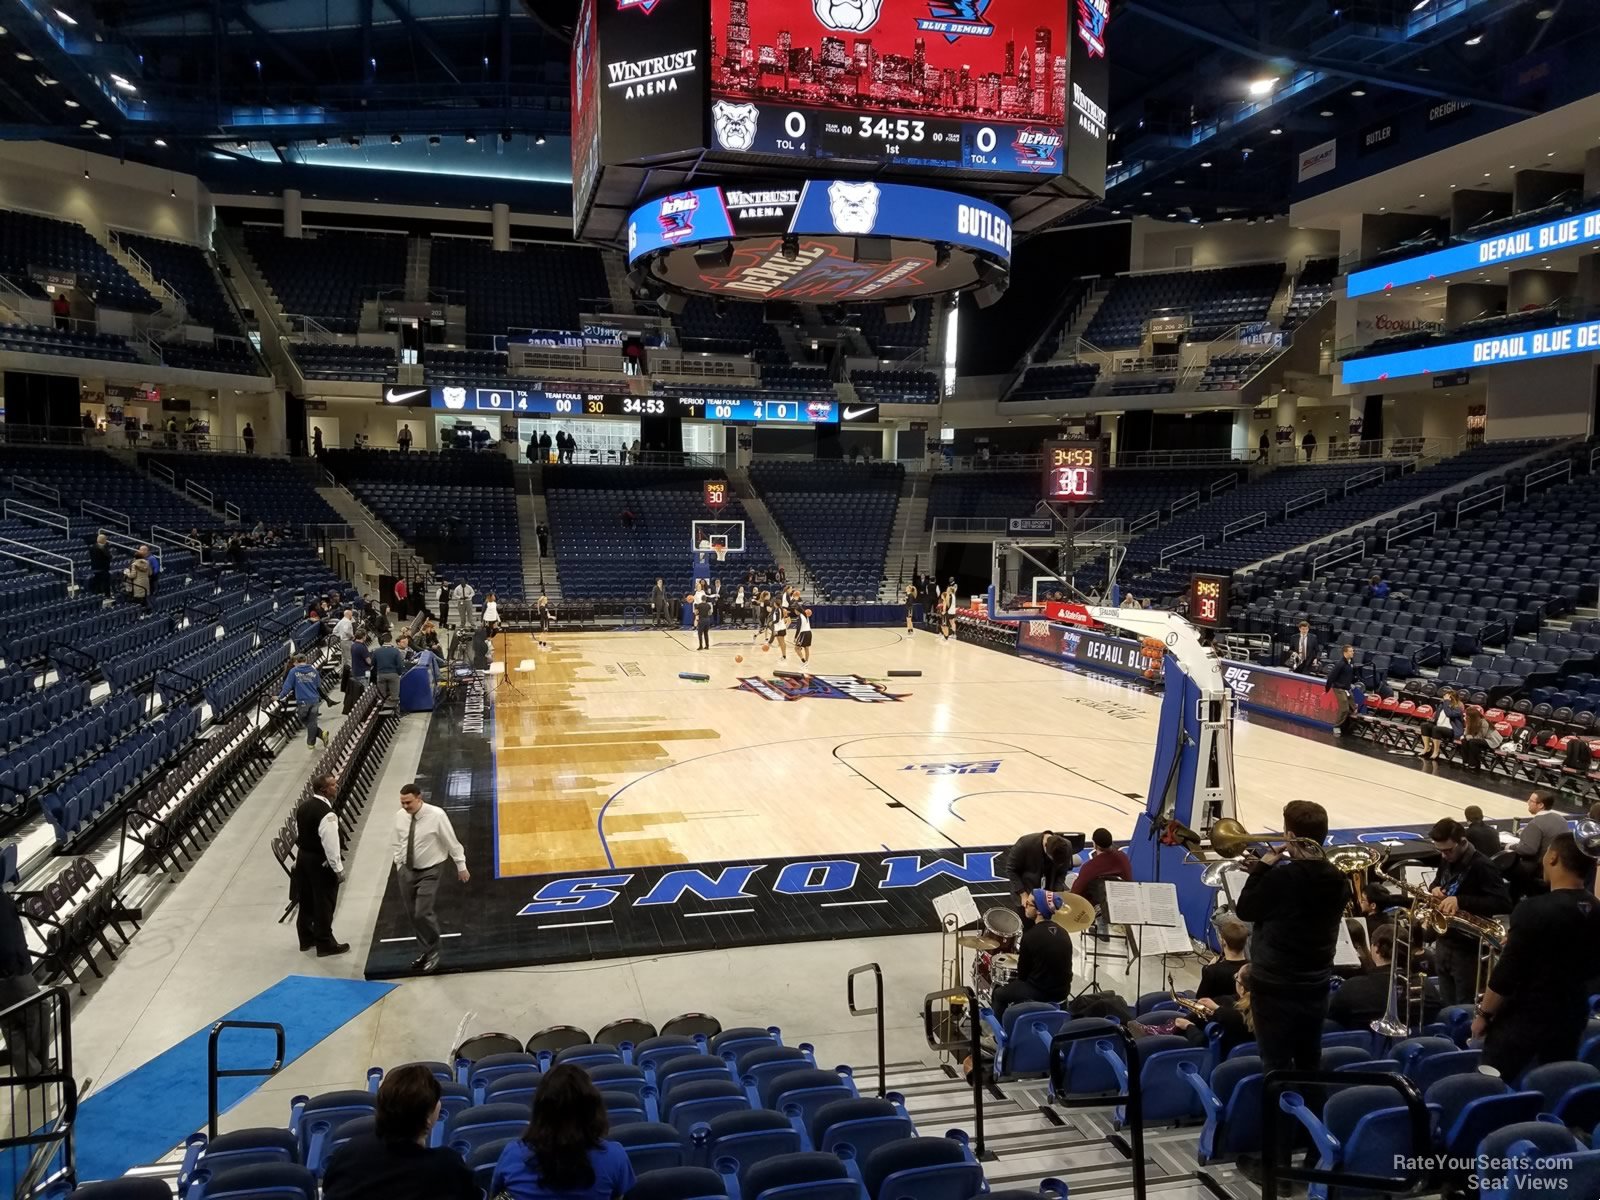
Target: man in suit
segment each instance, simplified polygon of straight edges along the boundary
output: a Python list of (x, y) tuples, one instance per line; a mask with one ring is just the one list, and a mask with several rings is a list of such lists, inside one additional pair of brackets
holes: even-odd
[(1554, 797), (1550, 792), (1535, 790), (1529, 794), (1526, 802), (1530, 820), (1521, 827), (1519, 841), (1511, 849), (1513, 858), (1505, 872), (1513, 900), (1546, 891), (1543, 866), (1547, 850), (1556, 838), (1568, 832), (1566, 818), (1554, 809)]
[(301, 951), (316, 949), (319, 957), (339, 955), (349, 951), (348, 944), (337, 942), (331, 926), (339, 888), (344, 876), (338, 819), (334, 804), (338, 783), (336, 776), (326, 774), (313, 782), (312, 794), (296, 808), (297, 850), (293, 877), (298, 901), (297, 929)]
[(1025, 907), (1027, 896), (1037, 887), (1052, 892), (1064, 891), (1066, 877), (1074, 862), (1074, 843), (1065, 835), (1049, 830), (1022, 835), (1006, 855), (1004, 869), (1012, 894), (1016, 896), (1019, 908)]
[(1309, 622), (1303, 618), (1298, 624), (1298, 632), (1290, 647), (1289, 665), (1296, 673), (1311, 674), (1314, 670), (1314, 665), (1320, 651), (1319, 643), (1310, 630)]
[(106, 534), (100, 532), (89, 548), (91, 567), (91, 589), (96, 595), (110, 596), (111, 551)]
[(1354, 660), (1354, 645), (1347, 644), (1342, 647), (1341, 657), (1334, 662), (1325, 681), (1325, 692), (1334, 692), (1338, 701), (1338, 710), (1335, 732), (1342, 735), (1353, 711), (1354, 703), (1351, 693), (1355, 683)]

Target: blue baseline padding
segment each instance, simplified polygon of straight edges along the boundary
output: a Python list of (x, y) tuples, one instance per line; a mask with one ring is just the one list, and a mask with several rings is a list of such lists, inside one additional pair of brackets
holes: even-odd
[(411, 668), (401, 677), (398, 698), (400, 712), (408, 713), (434, 710), (437, 679), (435, 673), (420, 665)]
[[(120, 1176), (132, 1167), (153, 1162), (205, 1126), (207, 1118), (207, 1048), (211, 1024), (81, 1101), (76, 1125), (78, 1179), (88, 1181)], [(293, 1062), (387, 994), (395, 984), (352, 980), (289, 976), (219, 1019), (274, 1021), (284, 1026), (286, 1039), (285, 1065)], [(227, 1030), (219, 1044), (219, 1066), (225, 1069), (268, 1066), (272, 1061), (276, 1043), (270, 1031)], [(220, 1079), (219, 1108), (224, 1112), (258, 1089), (267, 1077)]]

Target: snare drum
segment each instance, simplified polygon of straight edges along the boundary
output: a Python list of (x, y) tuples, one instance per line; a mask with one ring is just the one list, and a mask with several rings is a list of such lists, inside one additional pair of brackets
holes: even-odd
[(1020, 915), (1013, 909), (996, 907), (988, 910), (983, 914), (982, 921), (985, 932), (1000, 942), (1002, 950), (1012, 950), (1017, 946), (1022, 932), (1022, 921)]
[(1016, 978), (1018, 966), (1018, 955), (1010, 953), (995, 953), (989, 965), (989, 971), (993, 988), (999, 988), (1012, 981)]

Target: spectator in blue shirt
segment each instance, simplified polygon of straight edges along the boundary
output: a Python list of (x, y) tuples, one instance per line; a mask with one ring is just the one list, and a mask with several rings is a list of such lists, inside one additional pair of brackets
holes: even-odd
[(400, 678), (406, 668), (402, 652), (393, 645), (388, 637), (383, 636), (377, 649), (371, 652), (372, 669), (375, 673), (376, 681), (385, 702), (393, 704), (398, 702)]
[(495, 1167), (489, 1195), (507, 1194), (514, 1200), (618, 1200), (635, 1182), (634, 1172), (622, 1145), (605, 1137), (609, 1131), (606, 1109), (599, 1091), (583, 1069), (572, 1064), (560, 1064), (545, 1074), (534, 1096), (531, 1122), (522, 1137), (506, 1145)]
[(280, 689), (280, 697), (293, 693), (298, 715), (305, 725), (308, 746), (314, 746), (319, 738), (325, 742), (329, 739), (327, 733), (321, 730), (318, 722), (321, 699), (321, 674), (319, 669), (311, 663), (309, 654), (300, 654), (286, 676)]

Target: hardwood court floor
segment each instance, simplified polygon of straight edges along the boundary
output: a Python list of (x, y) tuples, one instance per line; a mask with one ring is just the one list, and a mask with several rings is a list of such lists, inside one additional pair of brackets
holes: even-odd
[[(532, 634), (508, 634), (500, 646), (511, 673), (495, 689), (499, 872), (516, 875), (800, 855), (1005, 844), (1029, 829), (1108, 830), (1121, 839), (1130, 835), (1148, 788), (1160, 698), (1122, 684), (918, 632), (909, 638), (900, 629), (818, 631), (810, 666), (752, 647), (749, 631), (717, 630), (710, 650), (697, 653), (692, 632), (555, 634), (541, 650)], [(1252, 724), (1241, 713), (1234, 735), (1239, 817), (1250, 830), (1276, 830), (1285, 801), (1312, 798), (1327, 805), (1334, 828), (1430, 824), (1475, 802), (1492, 818), (1524, 815), (1524, 806), (1433, 772), (1344, 750), (1332, 737), (1305, 736)], [(874, 694), (872, 679), (900, 700), (869, 702), (838, 694), (774, 700), (739, 686), (743, 677), (770, 681), (777, 667), (836, 678), (861, 695)], [(921, 678), (886, 679), (890, 669), (921, 669)], [(680, 680), (680, 670), (709, 673), (708, 684)]]

